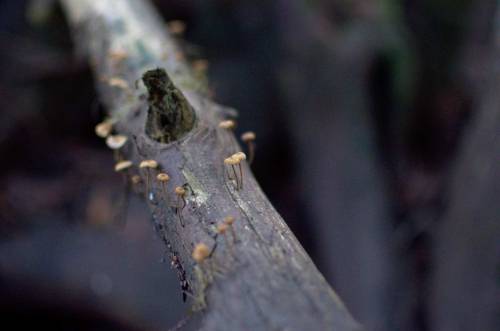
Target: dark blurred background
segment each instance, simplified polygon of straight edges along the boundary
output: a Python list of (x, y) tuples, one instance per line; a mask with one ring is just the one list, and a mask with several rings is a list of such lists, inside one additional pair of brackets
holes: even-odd
[[(500, 51), (500, 20), (495, 1), (437, 0), (156, 0), (155, 4), (166, 21), (183, 20), (187, 25), (183, 45), (191, 59), (209, 59), (209, 81), (217, 102), (239, 109), (238, 133), (251, 129), (257, 133), (257, 151), (254, 172), (263, 189), (356, 319), (369, 330), (500, 330)], [(157, 330), (172, 327), (190, 308), (182, 300), (176, 275), (164, 258), (166, 253), (154, 234), (146, 208), (138, 198), (125, 195), (122, 179), (113, 172), (113, 158), (93, 131), (105, 112), (98, 101), (89, 66), (74, 57), (71, 35), (56, 0), (0, 0), (0, 255), (0, 314), (20, 329), (29, 319), (42, 326), (60, 325), (60, 329), (104, 329)]]

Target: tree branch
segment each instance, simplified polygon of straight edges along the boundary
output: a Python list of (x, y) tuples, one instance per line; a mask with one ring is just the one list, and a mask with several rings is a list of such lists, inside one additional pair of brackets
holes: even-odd
[[(141, 176), (148, 203), (156, 230), (170, 252), (172, 262), (184, 282), (184, 290), (193, 296), (195, 305), (203, 311), (202, 330), (359, 330), (359, 326), (351, 317), (339, 299), (321, 275), (280, 216), (276, 212), (259, 187), (247, 165), (243, 164), (243, 188), (238, 190), (233, 180), (228, 179), (223, 160), (240, 149), (231, 132), (217, 126), (229, 111), (206, 98), (205, 89), (182, 58), (176, 45), (158, 16), (146, 1), (122, 0), (61, 0), (75, 34), (76, 46), (89, 57), (97, 78), (101, 101), (106, 105), (117, 132), (130, 138), (122, 153), (136, 165), (147, 158), (156, 160), (161, 170), (170, 176), (164, 191), (154, 175), (156, 170), (144, 171), (135, 166), (133, 172)], [(151, 139), (144, 133), (148, 110), (152, 105), (144, 88), (134, 89), (134, 84), (147, 70), (163, 67), (195, 111), (196, 123), (193, 129), (177, 140), (164, 144)], [(236, 237), (217, 235), (216, 225), (228, 216), (235, 216), (234, 229)], [(194, 245), (205, 243), (212, 252), (207, 260), (197, 265), (191, 257)], [(178, 186), (186, 188), (186, 205), (182, 212), (182, 224), (177, 212), (178, 197), (173, 189)]]

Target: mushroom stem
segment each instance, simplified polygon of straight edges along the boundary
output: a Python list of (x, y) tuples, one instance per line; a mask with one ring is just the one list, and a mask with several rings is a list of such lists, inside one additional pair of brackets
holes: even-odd
[(180, 197), (183, 202), (183, 204), (181, 208), (177, 207), (176, 209), (179, 220), (180, 223), (183, 228), (184, 226), (184, 224), (182, 216), (182, 211), (186, 205), (186, 201), (185, 201), (184, 197)]
[(239, 189), (242, 189), (243, 187), (243, 178), (242, 167), (241, 162), (239, 163), (238, 164), (240, 175), (240, 184)]
[(148, 200), (149, 191), (150, 185), (150, 178), (149, 180), (150, 175), (149, 172), (150, 172), (149, 168), (147, 168), (145, 174), (146, 179), (145, 196), (146, 200)]
[(161, 185), (161, 187), (162, 193), (166, 204), (167, 201), (167, 197), (166, 186), (165, 182), (162, 182)]
[(234, 165), (231, 165), (235, 178), (236, 182), (236, 187), (238, 191), (239, 188), (239, 180), (237, 175), (236, 170)]
[[(185, 196), (186, 192), (184, 188), (179, 186), (175, 188), (175, 192), (177, 196), (176, 210), (176, 214), (177, 214), (179, 218), (179, 222), (180, 222), (182, 227), (184, 227), (184, 225), (182, 217), (182, 211), (185, 207), (187, 203), (186, 204)], [(180, 200), (182, 200), (182, 206), (180, 206)]]
[(253, 142), (251, 141), (249, 141), (247, 145), (248, 146), (249, 158), (249, 162), (248, 160), (249, 165), (251, 165), (254, 159), (255, 153), (255, 146)]

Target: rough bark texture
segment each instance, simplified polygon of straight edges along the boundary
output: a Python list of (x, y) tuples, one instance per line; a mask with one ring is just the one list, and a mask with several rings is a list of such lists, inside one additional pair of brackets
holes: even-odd
[[(150, 181), (149, 190), (146, 194), (156, 230), (166, 245), (181, 279), (185, 277), (189, 285), (185, 290), (200, 300), (205, 293), (207, 305), (202, 311), (202, 329), (213, 330), (359, 330), (359, 326), (351, 317), (339, 299), (323, 278), (289, 229), (262, 192), (245, 163), (243, 189), (237, 191), (233, 181), (227, 179), (223, 159), (240, 149), (231, 132), (218, 128), (217, 124), (228, 113), (227, 109), (213, 103), (205, 97), (202, 86), (194, 79), (189, 67), (179, 59), (177, 47), (159, 18), (145, 1), (121, 0), (61, 0), (75, 34), (76, 45), (89, 55), (96, 74), (101, 99), (116, 122), (116, 130), (130, 138), (123, 152), (136, 165), (143, 159), (155, 159), (170, 178), (164, 193), (152, 175), (154, 171), (141, 173), (144, 182)], [(145, 71), (158, 67), (164, 68), (195, 110), (198, 121), (195, 128), (181, 139), (168, 144), (162, 144), (149, 139), (145, 134), (147, 106), (144, 88), (134, 89), (134, 83)], [(202, 241), (212, 249), (212, 255), (204, 265), (199, 266), (204, 276), (202, 282), (197, 276), (195, 264), (191, 257), (194, 245)], [(230, 215), (236, 218), (234, 227), (238, 240), (234, 243), (230, 237), (216, 236), (215, 225)], [(176, 197), (174, 191), (175, 186), (188, 187), (187, 205), (182, 212), (184, 228), (175, 213)], [(129, 83), (129, 88), (109, 83), (109, 78), (120, 78)], [(125, 52), (127, 56), (124, 60), (112, 56), (113, 52)], [(214, 278), (204, 291), (204, 284), (212, 274)], [(136, 166), (133, 172), (139, 173)]]

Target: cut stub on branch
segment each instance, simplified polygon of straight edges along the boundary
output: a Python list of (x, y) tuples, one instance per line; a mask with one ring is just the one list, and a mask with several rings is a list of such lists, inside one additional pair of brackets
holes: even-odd
[(168, 143), (177, 140), (193, 129), (195, 122), (195, 112), (180, 90), (175, 86), (164, 69), (158, 68), (144, 72), (142, 79), (148, 91), (148, 101), (149, 105), (145, 131), (150, 138), (161, 143)]

